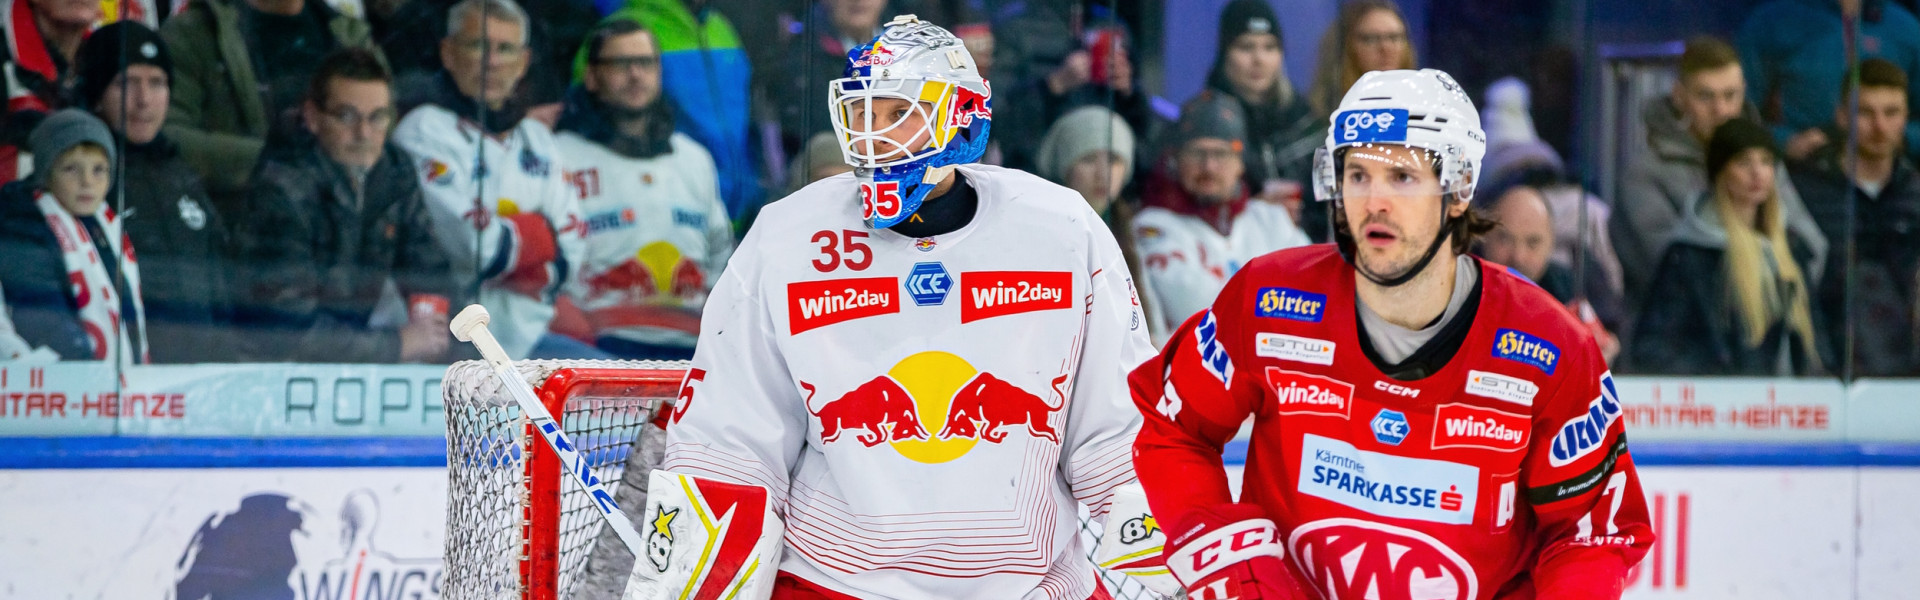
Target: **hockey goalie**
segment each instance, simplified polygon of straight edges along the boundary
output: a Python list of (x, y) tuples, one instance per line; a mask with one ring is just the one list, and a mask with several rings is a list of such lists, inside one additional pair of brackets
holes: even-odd
[[(845, 158), (857, 171), (822, 180), (766, 207), (717, 282), (705, 307), (696, 355), (670, 419), (665, 456), (639, 521), (649, 555), (637, 561), (627, 598), (644, 600), (677, 588), (684, 598), (879, 599), (966, 598), (1075, 600), (1107, 597), (1079, 539), (1078, 510), (1083, 503), (1097, 523), (1106, 521), (1117, 489), (1135, 481), (1130, 456), (1142, 416), (1131, 404), (1124, 377), (1153, 354), (1127, 268), (1109, 230), (1077, 193), (1024, 172), (975, 164), (987, 147), (993, 93), (959, 39), (937, 26), (903, 15), (850, 55), (845, 77), (831, 82), (831, 118)], [(1122, 570), (1159, 561), (1156, 546), (1123, 554)], [(1129, 542), (1161, 538), (1148, 519), (1129, 519)]]

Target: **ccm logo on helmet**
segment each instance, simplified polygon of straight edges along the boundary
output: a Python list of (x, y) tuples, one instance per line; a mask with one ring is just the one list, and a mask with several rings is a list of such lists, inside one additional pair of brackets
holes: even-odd
[(1338, 143), (1385, 142), (1405, 142), (1407, 138), (1407, 124), (1409, 117), (1409, 111), (1405, 109), (1363, 109), (1342, 112), (1334, 119), (1339, 131)]

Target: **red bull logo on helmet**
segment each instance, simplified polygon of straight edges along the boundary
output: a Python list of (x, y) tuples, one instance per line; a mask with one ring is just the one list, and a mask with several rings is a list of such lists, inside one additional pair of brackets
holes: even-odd
[[(885, 444), (908, 459), (930, 464), (948, 462), (966, 455), (981, 442), (999, 444), (1021, 434), (1058, 444), (1061, 436), (1054, 415), (1062, 409), (1070, 374), (1057, 375), (1044, 395), (1023, 388), (1000, 375), (978, 370), (962, 358), (947, 352), (930, 351), (910, 355), (882, 374), (838, 395), (807, 382), (800, 382), (810, 412), (819, 422), (821, 443), (828, 445), (855, 443), (870, 449)], [(937, 425), (938, 434), (928, 434)]]
[(971, 127), (975, 118), (986, 119), (991, 119), (991, 111), (989, 104), (990, 93), (982, 94), (974, 91), (964, 86), (955, 86), (952, 100), (953, 106), (949, 113), (948, 128), (961, 129)]

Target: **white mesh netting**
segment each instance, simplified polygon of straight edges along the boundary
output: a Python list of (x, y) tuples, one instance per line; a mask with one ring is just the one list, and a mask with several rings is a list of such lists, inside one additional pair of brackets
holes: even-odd
[[(528, 491), (524, 458), (530, 445), (545, 443), (525, 436), (525, 422), (518, 407), (482, 361), (467, 361), (450, 366), (442, 384), (448, 428), (449, 495), (443, 597), (452, 600), (501, 600), (522, 598), (520, 563), (524, 547), (522, 536)], [(658, 462), (664, 446), (664, 432), (650, 425), (654, 407), (671, 397), (607, 397), (585, 395), (568, 398), (565, 413), (556, 416), (621, 507), (636, 511), (645, 505), (645, 477)], [(619, 600), (634, 560), (572, 483), (562, 486), (558, 570), (560, 597), (578, 600)], [(537, 387), (553, 373), (563, 368), (686, 369), (685, 362), (575, 361), (520, 361), (515, 364), (524, 378)], [(1109, 591), (1118, 600), (1148, 600), (1160, 597), (1125, 575), (1101, 570), (1100, 576)], [(1087, 520), (1082, 510), (1082, 546), (1090, 550), (1097, 545), (1099, 526)]]

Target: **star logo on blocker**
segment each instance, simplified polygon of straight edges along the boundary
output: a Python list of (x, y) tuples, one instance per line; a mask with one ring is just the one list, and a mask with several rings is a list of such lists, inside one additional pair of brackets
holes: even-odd
[(654, 529), (660, 532), (670, 540), (672, 539), (671, 526), (672, 521), (677, 517), (678, 509), (662, 510), (658, 512), (652, 522)]

